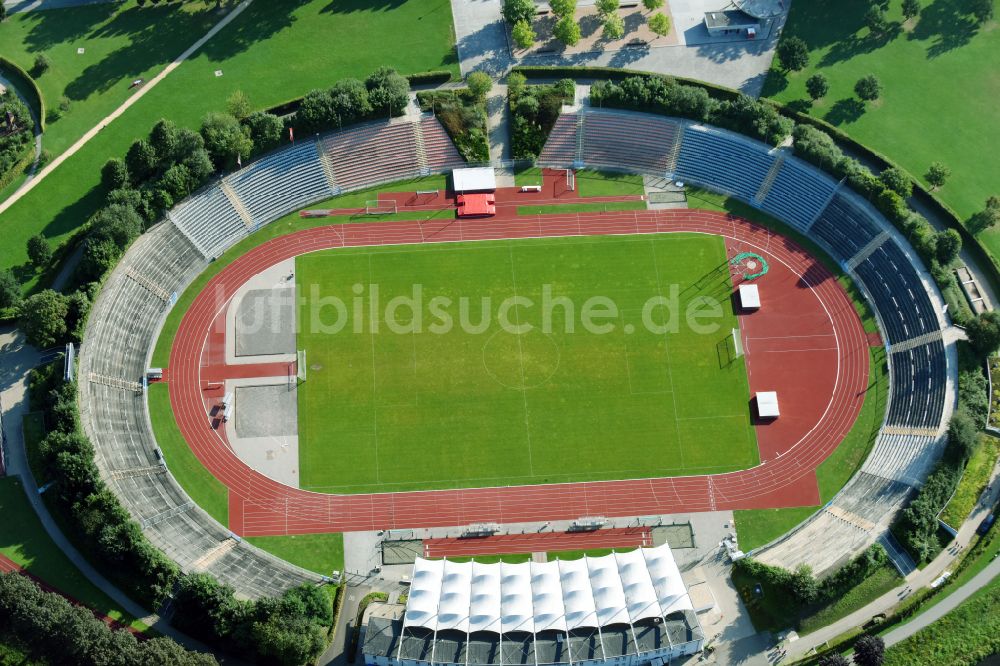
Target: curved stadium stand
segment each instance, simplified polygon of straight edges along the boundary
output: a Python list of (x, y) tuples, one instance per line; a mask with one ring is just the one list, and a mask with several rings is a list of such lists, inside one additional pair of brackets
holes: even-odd
[[(212, 260), (252, 231), (308, 203), (347, 189), (343, 183), (332, 183), (328, 174), (351, 174), (349, 188), (368, 187), (384, 181), (386, 168), (394, 180), (445, 171), (464, 163), (437, 120), (428, 117), (414, 122), (371, 123), (274, 152), (188, 198), (170, 213), (167, 220), (137, 239), (108, 279), (92, 309), (80, 355), (79, 373), (81, 416), (85, 430), (93, 443), (100, 472), (154, 545), (163, 550), (187, 572), (208, 572), (247, 598), (275, 595), (303, 582), (319, 582), (322, 577), (281, 561), (238, 538), (189, 500), (162, 462), (149, 421), (141, 381), (158, 334), (172, 301)], [(326, 165), (319, 145), (351, 145), (351, 152), (330, 154)]]
[[(679, 119), (620, 111), (591, 109), (559, 117), (552, 140), (540, 154), (539, 165), (556, 168), (589, 167), (675, 178), (733, 196), (767, 212), (818, 243), (855, 279), (873, 306), (889, 350), (890, 386), (889, 406), (883, 427), (864, 466), (828, 505), (790, 533), (754, 553), (760, 560), (791, 568), (807, 562), (819, 576), (887, 534), (888, 523), (924, 479), (944, 447), (943, 431), (953, 407), (956, 368), (953, 349), (947, 349), (941, 338), (946, 325), (941, 297), (902, 236), (869, 204), (814, 167), (787, 153), (734, 133)], [(594, 133), (601, 137), (600, 142), (587, 141)], [(646, 142), (636, 139), (643, 132)]]

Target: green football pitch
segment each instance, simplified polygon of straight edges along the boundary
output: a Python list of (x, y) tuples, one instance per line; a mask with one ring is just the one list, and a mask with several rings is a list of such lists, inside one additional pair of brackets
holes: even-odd
[(732, 330), (738, 326), (730, 298), (732, 287), (722, 238), (692, 234), (549, 239), (331, 250), (297, 257), (298, 347), (306, 351), (307, 377), (298, 388), (300, 487), (321, 492), (368, 492), (599, 480), (725, 472), (754, 466), (760, 460), (748, 410), (749, 392), (744, 360), (734, 354)]

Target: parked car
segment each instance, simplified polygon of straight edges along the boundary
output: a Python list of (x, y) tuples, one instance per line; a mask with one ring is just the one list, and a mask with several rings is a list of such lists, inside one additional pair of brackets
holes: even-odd
[(983, 520), (980, 524), (977, 529), (977, 533), (981, 536), (986, 534), (990, 529), (995, 521), (995, 514), (988, 514)]

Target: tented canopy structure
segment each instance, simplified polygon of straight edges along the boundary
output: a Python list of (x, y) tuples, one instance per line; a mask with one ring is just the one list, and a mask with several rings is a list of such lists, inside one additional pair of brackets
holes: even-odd
[(693, 607), (669, 547), (664, 546), (573, 560), (558, 560), (544, 563), (490, 564), (416, 559), (404, 619), (405, 627), (420, 627), (433, 631), (457, 630), (467, 633), (485, 631), (506, 634), (512, 632), (570, 631), (581, 628), (598, 628), (615, 624), (634, 624), (642, 620), (661, 618)]

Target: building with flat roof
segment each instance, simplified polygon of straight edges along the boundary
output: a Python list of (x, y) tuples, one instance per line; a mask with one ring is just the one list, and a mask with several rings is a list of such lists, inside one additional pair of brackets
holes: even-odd
[(736, 10), (719, 10), (705, 13), (704, 23), (710, 35), (715, 36), (745, 32), (752, 38), (761, 29), (761, 20), (738, 9)]
[(368, 666), (411, 666), (435, 664), (460, 666), (596, 664), (612, 661), (619, 666), (659, 665), (702, 650), (705, 636), (668, 545), (597, 557), (511, 564), (416, 559), (404, 616), (400, 619), (373, 617), (367, 625), (363, 650)]

